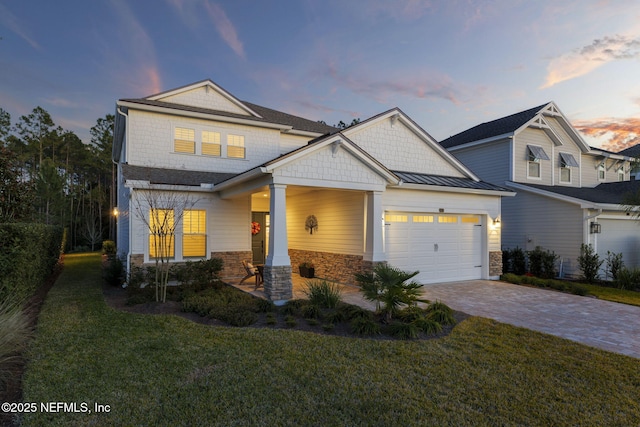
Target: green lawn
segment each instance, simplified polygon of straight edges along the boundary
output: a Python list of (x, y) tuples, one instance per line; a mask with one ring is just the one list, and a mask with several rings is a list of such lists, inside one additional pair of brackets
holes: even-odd
[(296, 331), (202, 326), (174, 316), (146, 316), (116, 312), (105, 305), (100, 288), (100, 262), (98, 254), (66, 255), (64, 271), (45, 303), (24, 380), (24, 402), (86, 402), (92, 410), (94, 403), (110, 405), (110, 413), (37, 413), (24, 416), (22, 426), (205, 425), (394, 425), (640, 425), (640, 360), (578, 345), (562, 339), (474, 317), (459, 324), (447, 338), (425, 341), (386, 341), (325, 336)]
[(637, 306), (640, 306), (640, 292), (633, 291), (601, 286), (584, 284), (588, 291), (588, 294), (595, 296), (600, 299)]

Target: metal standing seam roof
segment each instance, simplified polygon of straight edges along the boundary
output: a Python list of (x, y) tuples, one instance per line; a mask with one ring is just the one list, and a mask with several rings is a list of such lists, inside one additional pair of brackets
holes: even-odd
[(177, 185), (190, 186), (199, 186), (204, 183), (207, 184), (217, 184), (236, 175), (235, 173), (223, 173), (183, 170), (169, 169), (139, 166), (124, 164), (122, 168), (123, 177), (128, 180), (133, 180), (148, 181), (152, 184)]
[(478, 181), (468, 178), (453, 177), (415, 173), (409, 172), (391, 171), (405, 183), (412, 184), (419, 184), (470, 189), (508, 192), (512, 192), (512, 190), (482, 181)]

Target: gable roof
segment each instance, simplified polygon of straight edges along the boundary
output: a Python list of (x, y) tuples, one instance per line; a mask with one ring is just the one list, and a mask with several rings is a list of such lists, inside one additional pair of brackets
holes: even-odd
[(147, 181), (151, 184), (188, 186), (199, 186), (202, 184), (217, 184), (236, 175), (235, 173), (222, 173), (171, 169), (137, 166), (122, 164), (122, 174), (125, 180)]
[[(392, 124), (399, 120), (405, 126), (427, 146), (435, 152), (441, 158), (443, 162), (447, 162), (450, 166), (464, 176), (476, 181), (481, 180), (468, 168), (454, 156), (445, 149), (427, 132), (414, 121), (398, 107), (395, 107), (349, 127), (341, 131), (342, 134), (348, 137), (357, 133), (364, 128), (371, 126), (386, 120), (391, 120)], [(354, 144), (358, 145), (357, 140)]]
[(401, 179), (403, 183), (410, 184), (419, 184), (433, 186), (437, 186), (468, 189), (475, 190), (484, 190), (504, 192), (511, 192), (511, 190), (503, 187), (482, 181), (478, 181), (468, 178), (463, 178), (424, 174), (414, 173), (410, 172), (392, 171), (392, 172)]
[(548, 103), (498, 119), (480, 124), (439, 142), (443, 147), (448, 148), (464, 144), (471, 142), (483, 140), (501, 135), (513, 133), (536, 116)]
[[(527, 187), (583, 201), (599, 204), (622, 205), (626, 196), (635, 192), (640, 191), (640, 181), (625, 181), (609, 183), (602, 183), (595, 187), (575, 187), (553, 186), (530, 184), (522, 184), (516, 186), (520, 189), (524, 189)], [(508, 183), (512, 187), (515, 183)]]
[(469, 146), (493, 141), (504, 138), (512, 137), (527, 128), (541, 129), (555, 145), (563, 145), (562, 139), (560, 135), (545, 117), (552, 117), (570, 138), (580, 149), (582, 153), (590, 153), (591, 149), (552, 100), (545, 104), (489, 122), (481, 124), (441, 141), (440, 144), (451, 151), (455, 151)]
[(631, 157), (640, 157), (640, 143), (639, 143), (635, 145), (627, 148), (617, 153), (618, 154)]

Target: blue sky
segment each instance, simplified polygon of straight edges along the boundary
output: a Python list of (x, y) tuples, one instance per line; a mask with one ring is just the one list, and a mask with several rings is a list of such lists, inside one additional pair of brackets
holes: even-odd
[(116, 99), (142, 97), (209, 78), (241, 99), (331, 124), (356, 118), (365, 119), (397, 105), (434, 137), (440, 140), (478, 124), (554, 100), (590, 144), (616, 150), (640, 141), (640, 1), (636, 0), (494, 0), (340, 0), (224, 1), (202, 0), (0, 0), (0, 106), (11, 114), (13, 123), (39, 105), (51, 113), (55, 123), (89, 141), (89, 130), (101, 116), (114, 112)]

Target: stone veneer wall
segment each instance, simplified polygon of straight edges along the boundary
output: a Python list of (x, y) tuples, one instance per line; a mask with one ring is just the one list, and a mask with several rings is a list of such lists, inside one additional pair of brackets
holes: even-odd
[(253, 255), (251, 251), (231, 251), (227, 252), (211, 252), (211, 258), (220, 258), (223, 262), (223, 268), (220, 274), (221, 280), (228, 280), (241, 278), (245, 276), (246, 272), (242, 264), (242, 260), (252, 260)]
[(293, 289), (291, 275), (291, 266), (271, 266), (265, 265), (263, 274), (264, 284), (264, 289), (265, 293), (269, 299), (277, 304), (279, 300), (283, 302), (293, 298)]
[(315, 277), (321, 278), (342, 283), (355, 283), (354, 274), (372, 269), (375, 263), (364, 261), (362, 256), (325, 252), (311, 251), (295, 249), (289, 249), (289, 254), (291, 261), (292, 270), (297, 274), (299, 264), (303, 262), (311, 262), (315, 268)]
[(502, 275), (503, 271), (502, 256), (502, 251), (491, 251), (489, 254), (489, 276), (498, 276)]

